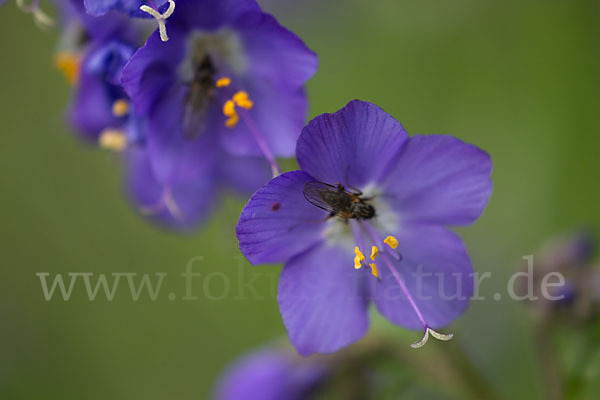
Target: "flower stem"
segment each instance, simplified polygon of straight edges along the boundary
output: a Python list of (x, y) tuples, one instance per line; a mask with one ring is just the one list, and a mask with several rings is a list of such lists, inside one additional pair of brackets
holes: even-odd
[(546, 397), (549, 400), (561, 400), (565, 398), (563, 388), (562, 375), (555, 351), (555, 347), (552, 342), (551, 328), (547, 319), (543, 319), (536, 324), (535, 331), (535, 343), (537, 356)]
[(500, 398), (485, 376), (481, 374), (481, 370), (466, 353), (458, 342), (433, 343), (427, 347), (417, 352), (404, 345), (400, 345), (396, 339), (387, 335), (371, 334), (367, 338), (372, 345), (383, 349), (382, 353), (393, 357), (399, 365), (404, 365), (417, 372), (419, 376), (426, 380), (426, 383), (452, 390), (458, 398), (477, 400), (499, 400)]
[(276, 177), (282, 173), (278, 165), (272, 152), (249, 113), (244, 110), (240, 110), (240, 114), (244, 122), (253, 136), (254, 139), (259, 147), (265, 158), (269, 163), (272, 169), (273, 177)]

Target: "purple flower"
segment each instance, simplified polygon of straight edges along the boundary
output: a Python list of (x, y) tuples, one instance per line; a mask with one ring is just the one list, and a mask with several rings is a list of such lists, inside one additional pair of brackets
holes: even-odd
[(140, 10), (140, 6), (149, 6), (154, 7), (159, 11), (164, 12), (168, 6), (168, 0), (83, 0), (86, 11), (93, 16), (101, 16), (113, 10), (120, 11), (135, 17), (149, 18), (150, 15)]
[(115, 14), (98, 17), (90, 17), (85, 13), (81, 4), (63, 0), (60, 4), (62, 33), (60, 49), (55, 56), (55, 63), (73, 86), (73, 98), (68, 111), (69, 122), (80, 135), (94, 143), (106, 141), (103, 134), (107, 132), (107, 137), (112, 138), (113, 149), (122, 150), (125, 144), (123, 140), (117, 140), (117, 131), (127, 126), (131, 115), (128, 98), (120, 83), (123, 68), (135, 51), (141, 40), (141, 32), (132, 24), (126, 16)]
[(595, 320), (599, 314), (600, 304), (600, 271), (593, 261), (597, 241), (595, 235), (589, 229), (581, 229), (558, 236), (545, 243), (532, 259), (527, 261), (520, 274), (527, 274), (517, 279), (516, 290), (517, 295), (523, 298), (533, 311), (538, 314), (537, 321), (559, 319), (563, 319), (572, 323), (581, 323)]
[(492, 191), (490, 158), (484, 151), (450, 136), (438, 135), (408, 137), (401, 124), (377, 106), (366, 102), (353, 101), (337, 113), (321, 115), (310, 122), (299, 137), (296, 153), (301, 170), (286, 173), (274, 179), (254, 194), (243, 211), (236, 229), (242, 253), (253, 263), (285, 263), (279, 283), (278, 298), (281, 313), (291, 341), (301, 354), (334, 352), (361, 338), (368, 329), (368, 305), (372, 301), (380, 313), (392, 322), (408, 329), (424, 329), (425, 337), (413, 347), (423, 346), (429, 335), (446, 340), (451, 337), (432, 331), (449, 324), (465, 310), (473, 287), (471, 263), (460, 237), (445, 227), (471, 224), (483, 212)]
[[(123, 71), (122, 83), (145, 127), (145, 148), (143, 157), (135, 157), (130, 167), (133, 196), (143, 209), (154, 215), (159, 211), (170, 222), (189, 219), (186, 215), (195, 215), (198, 222), (208, 209), (199, 196), (212, 204), (217, 185), (253, 190), (268, 179), (263, 158), (275, 166), (274, 156), (292, 156), (296, 138), (304, 123), (307, 106), (303, 86), (316, 70), (316, 57), (296, 36), (279, 25), (272, 16), (262, 13), (254, 0), (180, 0), (167, 24), (170, 40), (162, 43), (159, 32), (155, 32), (143, 47), (136, 52)], [(198, 207), (185, 213), (185, 203), (194, 204), (186, 198), (194, 193)]]
[(224, 375), (218, 385), (215, 396), (215, 400), (305, 400), (310, 398), (310, 394), (326, 375), (325, 367), (313, 361), (299, 359), (292, 354), (281, 350), (269, 348), (252, 353), (238, 361)]

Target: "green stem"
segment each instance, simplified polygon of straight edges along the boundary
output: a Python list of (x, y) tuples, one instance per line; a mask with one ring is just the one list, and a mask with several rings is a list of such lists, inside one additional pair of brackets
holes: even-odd
[(481, 374), (481, 370), (464, 351), (458, 342), (454, 341), (446, 342), (440, 342), (432, 341), (423, 348), (414, 350), (407, 345), (399, 345), (397, 340), (388, 336), (383, 336), (372, 334), (361, 344), (368, 347), (379, 349), (381, 354), (393, 357), (399, 364), (408, 366), (419, 374), (427, 384), (433, 384), (441, 388), (449, 388), (462, 398), (477, 400), (499, 400), (500, 398), (485, 376)]

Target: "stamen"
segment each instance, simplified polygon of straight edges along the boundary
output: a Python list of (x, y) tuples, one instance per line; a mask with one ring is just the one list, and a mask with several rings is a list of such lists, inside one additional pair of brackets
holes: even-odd
[(235, 103), (232, 101), (234, 100), (230, 100), (226, 101), (223, 107), (223, 112), (225, 116), (230, 117), (236, 116), (237, 114), (235, 110)]
[(169, 4), (168, 9), (162, 14), (159, 13), (159, 11), (149, 6), (145, 5), (140, 6), (140, 10), (149, 14), (156, 19), (158, 25), (160, 37), (163, 42), (165, 42), (169, 40), (167, 33), (166, 28), (165, 22), (173, 13), (175, 9), (175, 2), (172, 0), (168, 0)]
[(359, 261), (364, 261), (365, 259), (364, 255), (363, 254), (360, 250), (358, 246), (355, 246), (355, 251), (354, 249), (356, 256), (361, 260)]
[(373, 275), (377, 278), (379, 278), (378, 270), (375, 263), (370, 263), (369, 266), (371, 267), (371, 271), (372, 275)]
[[(358, 246), (355, 246), (354, 252), (355, 250), (354, 267), (356, 269), (360, 269), (365, 261), (365, 256), (360, 250)], [(369, 266), (371, 268), (371, 272), (375, 277), (379, 278), (378, 269), (374, 263), (370, 263)], [(377, 246), (372, 246), (371, 260), (374, 260), (377, 255)]]
[(249, 110), (253, 107), (253, 102), (249, 98), (248, 93), (244, 91), (238, 91), (233, 95), (232, 99), (226, 101), (223, 107), (223, 112), (225, 116), (230, 117), (226, 120), (225, 125), (230, 128), (235, 127), (239, 121), (239, 116), (236, 110), (236, 105), (241, 108)]
[(373, 260), (375, 260), (375, 258), (376, 258), (378, 254), (378, 250), (377, 246), (372, 246), (372, 250), (370, 258)]
[(103, 131), (100, 135), (98, 141), (100, 148), (111, 150), (117, 152), (121, 152), (126, 148), (127, 144), (127, 139), (125, 133), (122, 131), (108, 128)]
[[(235, 127), (241, 118), (244, 122), (264, 156), (271, 166), (273, 177), (278, 176), (281, 172), (274, 156), (251, 116), (246, 110), (250, 110), (254, 104), (250, 99), (248, 93), (244, 91), (237, 91), (232, 97), (224, 103), (222, 111), (227, 118), (224, 125), (229, 128)], [(224, 83), (230, 84), (230, 79), (226, 77), (218, 80), (216, 85), (223, 84), (222, 80), (225, 79)], [(242, 108), (238, 111), (236, 107)]]
[(393, 236), (388, 236), (384, 239), (384, 243), (385, 243), (393, 249), (396, 249), (398, 246), (398, 240)]
[(411, 344), (411, 347), (416, 349), (419, 348), (423, 347), (427, 342), (430, 334), (435, 338), (442, 341), (448, 341), (452, 339), (453, 338), (453, 334), (443, 334), (439, 333), (428, 327), (426, 327), (424, 337), (423, 335), (422, 339), (416, 342)]
[(33, 17), (35, 24), (41, 29), (46, 29), (51, 27), (55, 24), (52, 18), (51, 18), (41, 10), (39, 6), (40, 0), (33, 0), (30, 5), (26, 5), (24, 0), (16, 0), (17, 6), (23, 11), (27, 13), (31, 13)]
[(228, 77), (223, 77), (219, 79), (216, 82), (215, 86), (218, 88), (223, 88), (229, 86), (231, 83), (231, 79)]
[(57, 53), (54, 57), (54, 64), (57, 69), (62, 72), (68, 82), (72, 85), (76, 84), (78, 80), (79, 76), (80, 66), (80, 59), (79, 55), (73, 52), (66, 51), (62, 51)]
[(248, 93), (244, 91), (239, 91), (233, 95), (232, 99), (235, 103), (238, 106), (247, 110), (252, 108), (253, 107), (253, 103), (249, 98)]
[(174, 218), (181, 221), (184, 219), (184, 214), (183, 212), (177, 203), (171, 191), (167, 189), (164, 194), (164, 202), (167, 209)]
[(165, 188), (161, 197), (156, 205), (140, 207), (139, 211), (143, 215), (150, 216), (155, 215), (159, 213), (166, 208), (169, 213), (176, 219), (180, 221), (184, 219), (184, 213), (176, 202), (176, 201), (170, 188)]
[(118, 117), (122, 117), (128, 114), (129, 112), (129, 102), (125, 99), (119, 99), (114, 102), (112, 108), (112, 112), (114, 116)]
[(225, 123), (226, 127), (231, 128), (235, 127), (239, 121), (239, 116), (236, 114), (228, 118)]

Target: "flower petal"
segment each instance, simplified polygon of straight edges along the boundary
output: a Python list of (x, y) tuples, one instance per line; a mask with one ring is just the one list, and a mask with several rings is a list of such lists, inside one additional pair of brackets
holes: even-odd
[(243, 210), (236, 229), (241, 251), (252, 264), (285, 262), (295, 255), (307, 249), (322, 240), (322, 234), (325, 224), (319, 222), (327, 217), (328, 213), (309, 203), (304, 197), (303, 192), (304, 184), (313, 178), (301, 171), (292, 171), (275, 178), (254, 194)]
[(302, 356), (314, 353), (332, 353), (362, 338), (368, 329), (369, 323), (367, 310), (368, 300), (362, 286), (366, 271), (353, 269), (353, 252), (345, 252), (342, 248), (329, 246), (323, 244), (294, 258), (286, 264), (280, 277), (278, 299), (281, 314), (291, 342)]
[(237, 20), (234, 25), (239, 34), (248, 63), (246, 75), (252, 79), (262, 81), (267, 85), (275, 88), (295, 91), (305, 84), (316, 72), (318, 63), (317, 55), (307, 47), (301, 39), (293, 33), (280, 25), (273, 16), (259, 11), (245, 14)]
[(466, 225), (475, 221), (482, 213), (492, 192), (492, 184), (490, 178), (492, 167), (491, 160), (488, 154), (479, 148), (448, 135), (415, 135), (407, 141), (384, 185), (386, 194), (395, 208), (400, 214), (402, 220), (429, 222), (452, 225)]
[(156, 103), (170, 86), (176, 82), (176, 75), (177, 68), (184, 56), (186, 42), (183, 32), (170, 26), (169, 31), (170, 41), (162, 42), (157, 31), (149, 37), (145, 45), (136, 51), (125, 67), (122, 74), (122, 81), (123, 87), (133, 102), (136, 110), (140, 114), (149, 114)]
[[(163, 225), (184, 229), (190, 229), (200, 224), (209, 214), (216, 198), (216, 188), (214, 176), (208, 170), (205, 176), (173, 187), (168, 187), (159, 181), (154, 173), (148, 152), (142, 149), (129, 149), (126, 156), (127, 170), (126, 183), (131, 197), (139, 210), (146, 212), (151, 219)], [(166, 190), (169, 190), (170, 199), (180, 213), (174, 216), (173, 209), (165, 204), (165, 198)]]
[(225, 374), (218, 385), (215, 400), (297, 400), (306, 399), (312, 389), (326, 374), (324, 365), (308, 360), (297, 360), (298, 356), (286, 351), (274, 349), (263, 349), (244, 357), (238, 361)]
[(78, 86), (68, 112), (70, 122), (77, 131), (85, 138), (95, 142), (102, 130), (108, 127), (118, 128), (123, 123), (120, 119), (115, 117), (112, 112), (112, 105), (113, 97), (110, 92), (110, 87), (102, 78), (84, 71), (79, 78)]
[(165, 184), (176, 186), (183, 183), (199, 179), (206, 174), (206, 170), (214, 167), (217, 158), (220, 153), (217, 146), (217, 136), (222, 128), (215, 116), (214, 105), (205, 113), (209, 116), (205, 126), (191, 135), (184, 133), (184, 122), (181, 116), (186, 94), (185, 88), (178, 86), (174, 86), (158, 101), (156, 109), (148, 118), (147, 129), (147, 144), (154, 170), (158, 179)]
[(296, 153), (298, 161), (302, 169), (318, 180), (328, 183), (343, 183), (347, 186), (362, 187), (368, 183), (380, 181), (389, 164), (405, 142), (407, 135), (401, 124), (379, 107), (371, 103), (355, 100), (339, 111), (333, 114), (324, 114), (313, 119), (304, 129), (298, 141)]
[(259, 5), (253, 0), (205, 0), (201, 1), (193, 0), (176, 0), (176, 7), (174, 13), (169, 19), (170, 26), (175, 25), (191, 30), (198, 28), (204, 31), (213, 31), (225, 25), (230, 24), (241, 15), (250, 12), (256, 12), (260, 11)]
[[(473, 291), (473, 271), (469, 257), (459, 236), (443, 227), (426, 225), (405, 226), (396, 236), (399, 243), (397, 249), (401, 255), (401, 261), (392, 260), (392, 267), (397, 271), (396, 278), (390, 266), (382, 259), (378, 262), (381, 281), (371, 287), (373, 299), (379, 312), (392, 322), (408, 329), (423, 329), (423, 321), (431, 328), (440, 328), (446, 326), (464, 312), (468, 305)], [(398, 281), (399, 277), (409, 293), (405, 293)], [(415, 308), (410, 304), (413, 300)]]
[(251, 195), (255, 190), (268, 182), (272, 175), (270, 167), (263, 157), (254, 157), (232, 156), (225, 153), (219, 158), (219, 182), (228, 186), (247, 196)]

